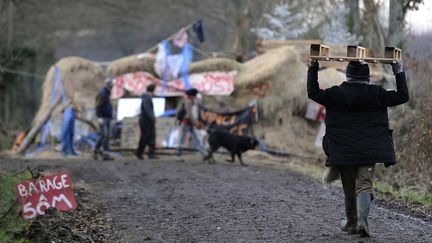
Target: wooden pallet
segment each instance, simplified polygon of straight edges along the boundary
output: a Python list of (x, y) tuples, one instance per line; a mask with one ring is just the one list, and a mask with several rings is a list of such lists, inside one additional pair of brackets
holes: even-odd
[(345, 62), (357, 61), (361, 62), (374, 63), (395, 63), (401, 59), (401, 49), (393, 47), (386, 47), (385, 50), (384, 57), (368, 57), (367, 54), (366, 48), (359, 46), (347, 46), (347, 56), (330, 56), (330, 49), (328, 46), (317, 44), (312, 44), (310, 48), (310, 58), (316, 60), (322, 61)]

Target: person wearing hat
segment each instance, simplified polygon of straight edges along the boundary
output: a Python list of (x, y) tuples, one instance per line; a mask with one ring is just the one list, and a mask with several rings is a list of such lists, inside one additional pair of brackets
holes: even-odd
[[(111, 120), (113, 115), (112, 109), (112, 105), (110, 99), (111, 90), (113, 86), (113, 82), (112, 78), (107, 78), (105, 81), (105, 85), (101, 88), (96, 97), (96, 115), (98, 119), (99, 129), (99, 136), (96, 142), (93, 152), (93, 157), (96, 161), (98, 159), (98, 155), (101, 154), (104, 160), (108, 160), (112, 158), (105, 152), (109, 151), (110, 127)], [(99, 149), (103, 146), (103, 152)]]
[(144, 151), (147, 144), (149, 148), (148, 151), (148, 158), (153, 159), (157, 158), (155, 155), (156, 131), (155, 123), (156, 123), (154, 112), (153, 103), (152, 99), (154, 95), (155, 88), (156, 88), (155, 84), (151, 84), (147, 86), (146, 91), (141, 98), (142, 102), (141, 103), (141, 111), (139, 119), (140, 132), (140, 138), (138, 147), (135, 154), (138, 159), (144, 159), (142, 155)]
[(199, 93), (197, 89), (193, 88), (185, 91), (185, 95), (183, 103), (185, 116), (181, 118), (179, 122), (180, 126), (178, 138), (179, 138), (178, 143), (177, 150), (176, 148), (177, 161), (184, 162), (183, 155), (183, 151), (182, 147), (188, 133), (191, 135), (195, 143), (196, 148), (201, 155), (205, 158), (209, 152), (205, 148), (202, 142), (198, 137), (197, 127), (199, 127), (198, 114), (200, 100), (197, 97), (198, 93)]
[(359, 234), (363, 237), (369, 237), (368, 216), (371, 203), (374, 197), (373, 184), (374, 167), (376, 163), (383, 163), (387, 167), (396, 164), (395, 154), (392, 137), (392, 132), (389, 128), (389, 122), (387, 108), (403, 104), (409, 100), (408, 90), (402, 60), (392, 64), (392, 69), (396, 79), (397, 90), (385, 90), (379, 86), (371, 84), (369, 67), (366, 63), (354, 62), (349, 62), (346, 69), (346, 75), (347, 81), (339, 85), (323, 90), (319, 88), (318, 77), (319, 64), (317, 60), (310, 60), (307, 79), (307, 87), (308, 97), (326, 107), (326, 131), (323, 141), (323, 149), (327, 157), (326, 166), (337, 172), (341, 179), (345, 198), (345, 209), (347, 220), (342, 222), (342, 230), (352, 234)]

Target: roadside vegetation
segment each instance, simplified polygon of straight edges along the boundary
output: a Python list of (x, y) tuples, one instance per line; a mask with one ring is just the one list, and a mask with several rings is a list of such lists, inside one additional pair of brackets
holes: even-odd
[(0, 238), (0, 242), (30, 242), (24, 237), (20, 235), (24, 232), (26, 232), (30, 229), (31, 222), (23, 219), (20, 215), (20, 209), (17, 200), (15, 189), (15, 185), (20, 182), (27, 179), (31, 178), (31, 173), (27, 170), (22, 172), (14, 174), (7, 174), (0, 172)]

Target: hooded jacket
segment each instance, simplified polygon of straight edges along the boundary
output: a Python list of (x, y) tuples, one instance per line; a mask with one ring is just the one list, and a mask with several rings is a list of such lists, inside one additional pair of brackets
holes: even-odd
[(110, 100), (110, 90), (108, 87), (104, 86), (98, 93), (96, 99), (96, 114), (98, 118), (105, 118), (112, 119), (113, 114), (112, 113), (112, 106)]
[(309, 98), (326, 107), (326, 133), (323, 139), (323, 149), (327, 156), (326, 166), (341, 165), (348, 165), (353, 166), (368, 165), (378, 163), (384, 163), (386, 166), (396, 164), (395, 154), (392, 136), (392, 130), (389, 129), (389, 122), (388, 118), (387, 107), (396, 106), (407, 102), (409, 98), (405, 75), (404, 71), (396, 75), (397, 91), (386, 91), (382, 87), (365, 83), (344, 82), (340, 85), (323, 90), (319, 88), (318, 79), (318, 66), (311, 66), (308, 71), (307, 88)]

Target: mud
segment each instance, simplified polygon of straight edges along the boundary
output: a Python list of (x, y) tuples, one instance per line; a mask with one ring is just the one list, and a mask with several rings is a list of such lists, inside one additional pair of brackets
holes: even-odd
[(250, 165), (244, 168), (237, 163), (225, 163), (221, 157), (214, 166), (200, 162), (197, 157), (187, 157), (187, 162), (181, 163), (173, 161), (172, 157), (165, 156), (158, 160), (140, 161), (130, 158), (96, 162), (82, 159), (51, 161), (0, 160), (0, 170), (19, 170), (28, 166), (35, 167), (42, 165), (45, 169), (70, 172), (72, 184), (85, 189), (97, 202), (93, 207), (101, 210), (94, 215), (100, 215), (114, 230), (106, 230), (107, 236), (92, 241), (127, 242), (258, 242), (262, 241), (269, 242), (432, 242), (432, 222), (427, 214), (413, 214), (402, 205), (392, 206), (391, 199), (381, 198), (373, 205), (370, 215), (370, 225), (372, 238), (366, 239), (347, 234), (339, 229), (340, 221), (344, 218), (343, 195), (340, 188), (323, 188), (321, 183), (285, 168), (260, 161), (245, 161)]

